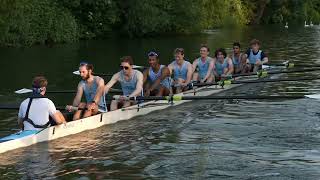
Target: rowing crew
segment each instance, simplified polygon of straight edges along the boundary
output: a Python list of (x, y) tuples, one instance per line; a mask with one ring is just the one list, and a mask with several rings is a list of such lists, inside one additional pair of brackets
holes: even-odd
[[(110, 111), (115, 110), (121, 107), (127, 107), (136, 103), (133, 101), (127, 101), (125, 97), (146, 96), (165, 96), (174, 93), (178, 93), (189, 89), (190, 81), (211, 82), (235, 73), (246, 73), (252, 71), (256, 71), (261, 68), (262, 64), (267, 63), (268, 59), (264, 52), (260, 50), (260, 42), (254, 39), (250, 42), (251, 47), (246, 53), (242, 54), (240, 50), (240, 43), (233, 43), (233, 51), (232, 55), (228, 57), (224, 49), (220, 48), (216, 50), (214, 58), (209, 57), (210, 50), (208, 46), (204, 45), (200, 46), (200, 57), (194, 60), (192, 64), (185, 59), (184, 54), (184, 49), (180, 48), (175, 49), (174, 54), (175, 60), (167, 66), (159, 64), (159, 53), (152, 51), (148, 53), (149, 67), (142, 74), (140, 71), (133, 69), (133, 59), (129, 56), (121, 57), (121, 70), (114, 75), (105, 86), (103, 78), (93, 75), (93, 65), (86, 63), (80, 63), (79, 70), (82, 80), (79, 82), (76, 95), (71, 106), (67, 106), (67, 110), (71, 111), (74, 106), (80, 108), (74, 113), (73, 120), (76, 120), (94, 115), (100, 112), (106, 112), (107, 108), (105, 100), (105, 96), (115, 83), (119, 82), (123, 91), (123, 95), (111, 102)], [(22, 102), (19, 111), (19, 123), (22, 129), (28, 130), (44, 128), (50, 124), (49, 114), (55, 122), (55, 124), (60, 124), (66, 122), (61, 112), (57, 111), (52, 101), (45, 97), (46, 88), (48, 81), (43, 77), (36, 77), (33, 81), (33, 96)], [(80, 102), (84, 93), (86, 102)], [(173, 80), (170, 79), (173, 74)]]

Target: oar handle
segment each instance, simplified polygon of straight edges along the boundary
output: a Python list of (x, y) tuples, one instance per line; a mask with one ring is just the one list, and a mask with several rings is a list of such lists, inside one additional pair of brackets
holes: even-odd
[(70, 112), (74, 112), (80, 110), (88, 110), (88, 108), (81, 108), (74, 106), (67, 105), (64, 109), (65, 110), (69, 111)]

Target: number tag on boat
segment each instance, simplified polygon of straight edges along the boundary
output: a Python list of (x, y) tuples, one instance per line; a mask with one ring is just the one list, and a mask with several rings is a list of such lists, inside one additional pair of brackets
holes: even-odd
[(260, 78), (264, 78), (268, 76), (268, 72), (264, 70), (259, 71), (257, 72), (257, 76)]
[(224, 87), (226, 85), (231, 85), (232, 83), (232, 81), (230, 80), (221, 80), (223, 81), (218, 81), (218, 85), (222, 87)]
[(289, 63), (285, 66), (288, 68), (293, 68), (294, 67), (294, 63)]

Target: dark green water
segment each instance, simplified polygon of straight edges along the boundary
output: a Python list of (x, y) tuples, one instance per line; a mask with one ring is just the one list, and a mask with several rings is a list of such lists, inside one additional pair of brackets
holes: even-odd
[[(198, 101), (133, 119), (53, 141), (13, 151), (0, 155), (0, 171), (1, 179), (129, 179), (286, 179), (318, 179), (320, 174), (320, 101), (307, 99), (276, 101), (265, 100), (255, 101)], [(25, 97), (15, 95), (12, 91), (25, 87), (29, 87), (33, 76), (39, 74), (45, 75), (49, 80), (49, 90), (75, 89), (80, 78), (71, 74), (76, 69), (80, 61), (85, 60), (95, 64), (95, 72), (106, 73), (117, 72), (120, 56), (132, 55), (136, 65), (147, 65), (146, 52), (151, 49), (157, 49), (161, 54), (161, 61), (165, 64), (171, 63), (173, 48), (180, 47), (185, 48), (187, 58), (193, 60), (198, 54), (200, 44), (207, 43), (212, 50), (224, 46), (230, 53), (233, 41), (240, 41), (244, 50), (253, 37), (262, 40), (262, 48), (268, 53), (271, 62), (279, 63), (289, 59), (297, 64), (320, 64), (320, 26), (306, 29), (297, 27), (287, 30), (281, 27), (253, 27), (241, 30), (224, 31), (220, 30), (197, 35), (161, 37), (142, 39), (125, 39), (117, 38), (101, 41), (93, 41), (64, 45), (57, 45), (51, 48), (41, 46), (22, 49), (0, 48), (2, 75), (2, 81), (0, 87), (0, 104), (19, 104)], [(224, 93), (226, 95), (258, 94), (262, 95), (320, 93), (320, 81), (275, 83), (244, 86)], [(16, 127), (17, 111), (0, 110), (0, 136), (11, 134)], [(64, 105), (72, 102), (73, 95), (49, 95), (56, 105)], [(310, 73), (290, 74), (289, 77), (319, 77), (319, 71)]]

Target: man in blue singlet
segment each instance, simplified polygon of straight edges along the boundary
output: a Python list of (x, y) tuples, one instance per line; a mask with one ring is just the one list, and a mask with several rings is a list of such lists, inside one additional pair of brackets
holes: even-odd
[(126, 97), (132, 97), (141, 96), (143, 93), (143, 75), (140, 71), (133, 69), (133, 60), (131, 56), (126, 56), (121, 58), (121, 63), (120, 67), (121, 69), (118, 73), (114, 74), (110, 81), (105, 85), (105, 93), (107, 93), (117, 81), (121, 84), (121, 89), (122, 87), (123, 95), (117, 100), (112, 100), (111, 105), (110, 109), (115, 111), (119, 107), (127, 107), (136, 103), (137, 102), (131, 101), (126, 101)]
[(166, 96), (170, 94), (171, 84), (170, 72), (168, 68), (164, 65), (160, 65), (159, 62), (159, 53), (158, 53), (154, 51), (150, 51), (148, 54), (148, 59), (150, 67), (145, 70), (143, 74), (144, 90), (144, 96)]
[(268, 58), (266, 54), (261, 50), (260, 49), (260, 41), (256, 39), (253, 39), (250, 43), (251, 48), (248, 49), (246, 53), (247, 63), (249, 63), (251, 67), (250, 66), (250, 71), (253, 72), (255, 72), (261, 69), (263, 64), (268, 63)]
[(215, 80), (219, 80), (223, 78), (229, 76), (227, 75), (232, 75), (234, 71), (232, 60), (228, 57), (227, 56), (226, 51), (222, 48), (220, 48), (215, 51), (215, 55), (214, 64), (213, 73), (215, 77)]
[(175, 60), (170, 64), (168, 66), (169, 69), (171, 74), (173, 74), (173, 91), (174, 89), (175, 93), (179, 93), (183, 91), (185, 91), (189, 89), (189, 84), (191, 81), (193, 71), (191, 63), (185, 60), (184, 57), (184, 49), (182, 48), (176, 48), (174, 52), (174, 54)]
[(233, 45), (233, 50), (232, 55), (229, 56), (232, 60), (234, 68), (234, 72), (235, 74), (239, 74), (248, 73), (250, 69), (250, 65), (246, 63), (246, 58), (245, 54), (241, 53), (241, 47), (239, 42), (234, 42)]
[[(103, 78), (96, 76), (93, 75), (93, 65), (85, 62), (81, 63), (80, 64), (79, 69), (80, 75), (82, 79), (78, 84), (77, 93), (73, 101), (73, 105), (71, 106), (67, 106), (67, 110), (71, 111), (71, 107), (73, 106), (81, 108), (86, 108), (86, 110), (80, 110), (76, 111), (73, 117), (73, 120), (76, 120), (82, 118), (88, 117), (96, 114), (99, 112), (105, 112), (107, 111), (104, 92), (104, 82)], [(81, 102), (81, 99), (84, 93), (86, 101), (87, 102)], [(81, 117), (82, 112), (83, 116)]]
[(192, 63), (193, 69), (193, 81), (207, 82), (208, 83), (213, 81), (214, 79), (212, 72), (213, 67), (214, 67), (212, 58), (208, 56), (210, 51), (210, 50), (207, 45), (201, 45), (200, 50), (200, 57), (194, 60), (193, 65)]

